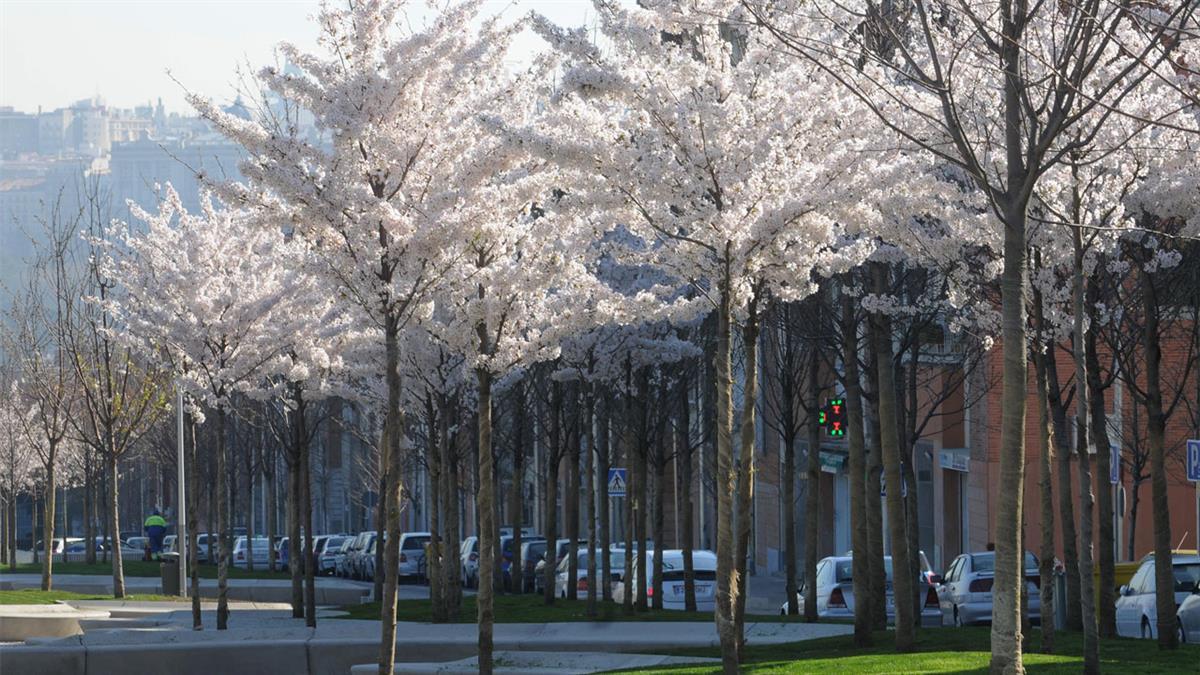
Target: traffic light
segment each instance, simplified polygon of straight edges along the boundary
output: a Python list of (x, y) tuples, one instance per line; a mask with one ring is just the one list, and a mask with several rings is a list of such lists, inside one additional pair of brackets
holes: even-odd
[(845, 404), (844, 399), (838, 398), (836, 399), (830, 399), (825, 407), (820, 411), (819, 418), (819, 423), (826, 428), (828, 437), (844, 437), (846, 425), (845, 416)]

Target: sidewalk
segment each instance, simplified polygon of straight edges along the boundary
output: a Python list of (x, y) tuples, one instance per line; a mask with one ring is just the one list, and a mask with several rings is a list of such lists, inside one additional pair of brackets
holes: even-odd
[[(291, 582), (286, 579), (228, 579), (228, 592), (229, 599), (256, 602), (291, 602)], [(369, 601), (373, 589), (370, 583), (325, 577), (316, 580), (316, 603), (324, 605), (340, 605), (359, 604)], [(54, 574), (53, 579), (53, 589), (100, 595), (112, 595), (112, 578), (104, 575), (66, 575)], [(6, 574), (0, 576), (0, 590), (40, 589), (41, 577), (36, 574)], [(162, 594), (161, 580), (154, 577), (138, 577), (126, 576), (125, 581), (127, 594)], [(200, 579), (200, 594), (202, 598), (216, 598), (218, 589), (216, 579)], [(185, 590), (191, 586), (185, 583)]]
[[(349, 673), (352, 666), (372, 663), (378, 658), (380, 623), (375, 621), (321, 619), (314, 630), (281, 609), (237, 609), (231, 614), (229, 631), (215, 631), (213, 611), (203, 612), (205, 631), (191, 631), (190, 610), (165, 611), (154, 621), (141, 620), (139, 628), (105, 629), (93, 624), (84, 635), (0, 648), (0, 670), (7, 675), (50, 673), (86, 673), (90, 675), (159, 671), (169, 662), (172, 675), (267, 675), (271, 673)], [(494, 636), (495, 649), (525, 652), (647, 652), (684, 647), (711, 647), (719, 644), (712, 622), (612, 622), (604, 623), (496, 624)], [(397, 663), (443, 663), (475, 656), (478, 633), (474, 624), (400, 623), (397, 630)], [(751, 645), (789, 642), (849, 633), (850, 625), (755, 623), (746, 625), (746, 642)]]

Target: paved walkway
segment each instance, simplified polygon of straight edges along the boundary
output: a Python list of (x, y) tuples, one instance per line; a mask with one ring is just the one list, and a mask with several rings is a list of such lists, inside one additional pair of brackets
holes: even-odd
[[(228, 596), (232, 599), (256, 602), (289, 602), (291, 598), (291, 582), (287, 579), (228, 579)], [(371, 583), (326, 577), (316, 579), (316, 600), (318, 604), (335, 605), (359, 604), (368, 601), (374, 589)], [(54, 574), (52, 587), (57, 590), (103, 595), (112, 595), (112, 578), (106, 575), (88, 575)], [(41, 577), (37, 574), (5, 574), (0, 575), (0, 590), (40, 589)], [(163, 594), (160, 578), (126, 576), (125, 581), (127, 594)], [(217, 579), (200, 579), (200, 594), (202, 598), (216, 598), (217, 590)], [(428, 597), (428, 588), (421, 586), (402, 586), (401, 598)]]
[[(0, 671), (7, 675), (51, 673), (77, 673), (93, 675), (139, 672), (160, 672), (164, 663), (171, 663), (171, 675), (268, 675), (272, 673), (349, 673), (353, 666), (372, 663), (377, 659), (381, 626), (378, 621), (321, 619), (316, 628), (308, 628), (287, 610), (268, 605), (234, 605), (227, 631), (214, 631), (215, 613), (207, 604), (202, 614), (205, 630), (193, 632), (188, 605), (125, 602), (119, 609), (141, 617), (110, 622), (91, 622), (84, 634), (68, 638), (37, 640), (25, 645), (0, 646)], [(496, 625), (494, 639), (496, 650), (522, 652), (650, 652), (681, 647), (710, 647), (719, 644), (712, 622), (631, 622)], [(396, 638), (398, 662), (441, 664), (475, 656), (478, 629), (472, 624), (400, 623)], [(780, 643), (850, 633), (850, 625), (757, 623), (746, 625), (747, 644)], [(90, 601), (78, 603), (79, 607), (117, 609), (111, 604), (98, 605)]]

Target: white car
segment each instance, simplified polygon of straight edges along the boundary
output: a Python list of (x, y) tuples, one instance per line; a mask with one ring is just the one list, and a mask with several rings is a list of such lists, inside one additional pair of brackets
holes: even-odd
[[(569, 556), (564, 556), (556, 569), (555, 586), (555, 594), (561, 598), (567, 598), (568, 588), (573, 588), (577, 598), (586, 599), (588, 590), (587, 567), (588, 552), (586, 547), (579, 550), (577, 554), (578, 566), (576, 579), (569, 582)], [(625, 556), (624, 551), (609, 551), (609, 557), (614, 589), (618, 588), (625, 562)], [(597, 563), (597, 576), (601, 574), (601, 565)], [(598, 598), (602, 595), (597, 593)]]
[[(854, 600), (852, 569), (852, 556), (830, 556), (819, 561), (816, 571), (816, 587), (815, 591), (818, 616), (823, 619), (854, 619)], [(944, 623), (936, 589), (926, 581), (923, 574), (914, 579), (917, 593), (924, 598), (920, 616), (920, 624), (925, 627), (939, 627)], [(895, 622), (895, 611), (892, 560), (891, 556), (884, 556), (886, 584), (886, 614), (889, 622)], [(799, 614), (804, 614), (804, 589), (803, 581), (795, 599)], [(789, 603), (785, 600), (780, 609), (781, 615), (789, 613)]]
[(1200, 644), (1200, 585), (1197, 586), (1180, 605), (1177, 614), (1179, 637), (1180, 643)]
[[(653, 573), (654, 551), (647, 551), (645, 565), (649, 577), (647, 588), (648, 604), (652, 604), (651, 598), (657, 593), (662, 592), (662, 608), (668, 610), (685, 610), (686, 585), (684, 575), (683, 551), (679, 549), (662, 551), (662, 590), (653, 587)], [(696, 611), (711, 613), (715, 608), (717, 558), (711, 550), (693, 550), (692, 554), (696, 607)], [(613, 594), (614, 602), (623, 603), (626, 589), (636, 593), (640, 587), (643, 572), (640, 559), (634, 559), (630, 584), (616, 583)]]
[(479, 542), (477, 536), (470, 536), (463, 540), (460, 549), (460, 580), (463, 587), (468, 588), (477, 587), (478, 583), (479, 551)]
[[(1156, 607), (1155, 558), (1151, 555), (1145, 558), (1128, 585), (1122, 586), (1116, 604), (1116, 626), (1118, 635), (1124, 637), (1139, 637), (1145, 639), (1157, 639), (1158, 633)], [(1174, 597), (1180, 612), (1200, 581), (1200, 555), (1173, 555)], [(1190, 633), (1199, 637), (1198, 633)]]
[[(988, 551), (962, 554), (953, 560), (936, 588), (944, 621), (956, 626), (988, 623), (992, 622), (993, 600), (992, 588), (994, 578), (995, 552)], [(1040, 622), (1040, 574), (1038, 558), (1026, 550), (1024, 557), (1024, 564), (1029, 618), (1033, 622)]]
[(239, 536), (235, 541), (232, 552), (232, 566), (244, 569), (248, 568), (248, 554), (252, 556), (255, 567), (259, 569), (265, 569), (268, 564), (268, 556), (269, 540), (265, 537), (255, 537), (252, 543), (252, 551), (248, 551), (248, 542), (246, 536)]
[(402, 534), (400, 540), (399, 565), (399, 577), (414, 580), (420, 580), (426, 575), (425, 558), (425, 547), (431, 540), (431, 532), (408, 532)]

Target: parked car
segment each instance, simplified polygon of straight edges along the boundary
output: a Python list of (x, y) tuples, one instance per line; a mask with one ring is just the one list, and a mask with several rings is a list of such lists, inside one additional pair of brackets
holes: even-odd
[(522, 578), (524, 592), (533, 592), (539, 587), (537, 583), (536, 572), (539, 563), (544, 563), (548, 543), (543, 539), (533, 541), (523, 542), (521, 548), (521, 558), (524, 571)]
[(340, 552), (343, 545), (349, 537), (345, 535), (330, 535), (323, 540), (319, 550), (316, 554), (317, 558), (317, 564), (314, 569), (316, 574), (323, 575), (330, 575), (334, 573), (336, 568), (336, 559)]
[(426, 546), (431, 540), (432, 536), (430, 532), (408, 532), (402, 534), (400, 538), (399, 563), (399, 575), (400, 579), (421, 580), (426, 576)]
[[(548, 561), (544, 558), (535, 563), (534, 574), (534, 584), (535, 592), (541, 592), (543, 588), (545, 577), (545, 567), (548, 563), (552, 569), (557, 569), (558, 565), (567, 554), (570, 547), (570, 539), (560, 538), (556, 540), (555, 551), (555, 555), (553, 561)], [(584, 540), (576, 540), (580, 548), (586, 550), (588, 541)], [(623, 550), (623, 545), (620, 547), (610, 547), (610, 550)]]
[(341, 547), (336, 553), (334, 557), (334, 575), (340, 577), (345, 578), (349, 578), (349, 556), (353, 546), (357, 540), (357, 534), (344, 540)]
[(176, 552), (176, 544), (178, 539), (178, 535), (166, 535), (163, 540), (163, 553), (172, 553)]
[[(851, 556), (832, 556), (823, 559), (817, 564), (816, 596), (818, 617), (823, 618), (853, 619), (854, 614), (854, 603)], [(936, 589), (918, 576), (916, 580), (918, 597), (923, 597), (920, 620), (922, 626), (943, 626), (943, 617)], [(895, 622), (895, 605), (891, 556), (884, 556), (886, 586), (886, 609), (888, 620)], [(802, 582), (795, 599), (799, 613), (804, 613), (804, 600), (805, 586)], [(787, 615), (790, 603), (785, 601), (779, 613)]]
[[(514, 538), (503, 534), (500, 538), (497, 550), (502, 578), (507, 587), (509, 583), (510, 568), (514, 557), (513, 543)], [(526, 534), (522, 533), (522, 545), (526, 542), (545, 541), (544, 536), (533, 534)]]
[[(992, 591), (995, 567), (995, 552), (989, 551), (961, 554), (953, 560), (937, 586), (937, 592), (944, 621), (957, 626), (987, 623), (992, 621), (993, 596)], [(1039, 562), (1035, 554), (1025, 551), (1024, 562), (1028, 603), (1028, 613), (1031, 623), (1040, 621), (1040, 580)]]
[[(123, 541), (121, 545), (121, 551), (123, 559), (148, 560), (150, 555), (149, 549), (150, 545), (149, 538), (142, 536), (135, 536)], [(164, 553), (168, 550), (166, 547), (166, 538), (164, 538)]]
[[(564, 557), (556, 569), (555, 586), (555, 594), (562, 598), (567, 598), (568, 588), (573, 588), (577, 598), (586, 599), (588, 586), (587, 573), (587, 565), (588, 553), (586, 548), (578, 550), (578, 570), (575, 580), (569, 580), (569, 557)], [(625, 551), (614, 551), (610, 550), (608, 554), (610, 562), (611, 578), (615, 598), (615, 590), (622, 580), (625, 558)], [(597, 564), (598, 576), (601, 567)]]
[[(672, 549), (662, 551), (662, 591), (653, 587), (653, 551), (647, 551), (644, 568), (647, 576), (647, 597), (652, 597), (658, 592), (662, 593), (664, 610), (685, 610), (686, 585), (682, 550)], [(697, 611), (707, 612), (715, 610), (716, 557), (713, 552), (706, 550), (694, 550), (692, 554), (696, 605)], [(635, 557), (632, 566), (632, 576), (629, 583), (614, 583), (613, 602), (623, 603), (625, 592), (638, 593), (642, 581), (643, 569), (642, 560)]]
[(1193, 590), (1179, 606), (1177, 613), (1177, 619), (1180, 643), (1200, 644), (1200, 583)]
[[(197, 535), (197, 552), (196, 550), (197, 563), (202, 564), (209, 563), (209, 538), (213, 537), (212, 545), (214, 557), (219, 555), (217, 537), (215, 534), (203, 533)], [(211, 562), (215, 564), (216, 560)]]
[(265, 569), (268, 563), (269, 540), (264, 537), (255, 537), (251, 542), (245, 535), (236, 537), (232, 551), (232, 565), (239, 568), (246, 569), (251, 558), (255, 567), (259, 569)]
[(378, 535), (370, 538), (366, 549), (360, 552), (356, 559), (357, 573), (356, 578), (366, 581), (374, 581), (376, 569), (376, 551), (380, 540)]
[[(1117, 634), (1123, 637), (1139, 637), (1145, 639), (1158, 639), (1156, 598), (1155, 560), (1152, 555), (1145, 558), (1129, 584), (1121, 586), (1115, 609)], [(1177, 618), (1180, 624), (1183, 620), (1178, 613), (1184, 609), (1183, 605), (1200, 585), (1200, 555), (1172, 555), (1175, 603), (1177, 608)], [(1195, 611), (1189, 608), (1187, 617), (1188, 625), (1192, 625), (1191, 615)], [(1183, 631), (1185, 639), (1189, 632)], [(1176, 631), (1180, 628), (1177, 622)]]
[(463, 540), (460, 549), (460, 581), (464, 588), (478, 587), (478, 572), (479, 542), (477, 536), (470, 536)]

